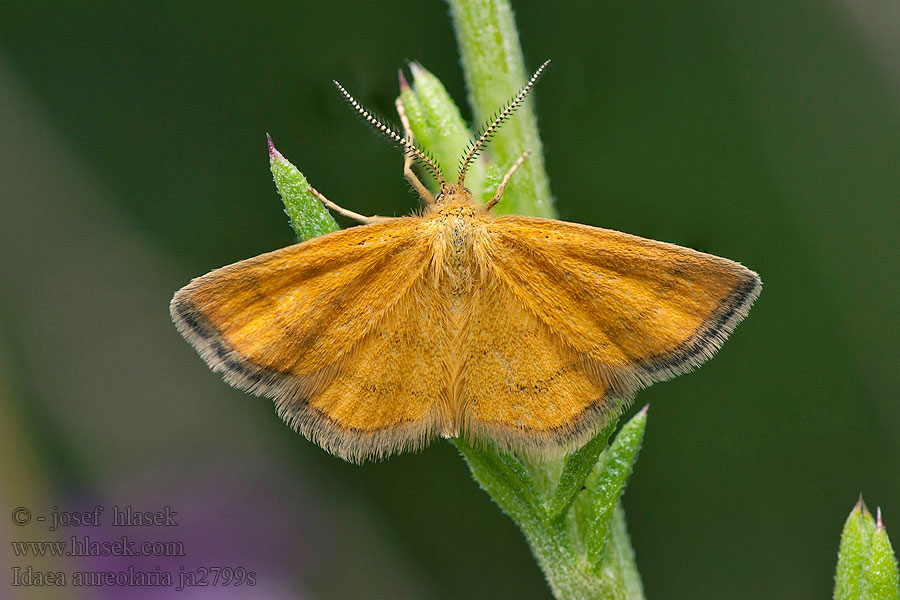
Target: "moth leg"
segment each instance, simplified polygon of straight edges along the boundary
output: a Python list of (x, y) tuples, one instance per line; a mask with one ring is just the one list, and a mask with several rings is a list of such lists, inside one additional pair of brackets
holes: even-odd
[[(430, 191), (418, 178), (412, 169), (413, 155), (409, 152), (405, 150), (404, 157), (403, 174), (427, 205), (431, 205), (435, 203), (435, 199)], [(395, 105), (402, 123), (406, 137), (411, 143), (413, 140), (413, 134), (400, 97), (395, 100)]]
[(312, 186), (308, 186), (307, 190), (312, 194), (327, 208), (341, 215), (364, 224), (369, 224), (388, 220), (392, 217), (384, 217), (375, 215), (370, 217), (367, 217), (343, 208), (332, 202)]
[(483, 205), (483, 210), (486, 212), (492, 208), (499, 202), (506, 187), (512, 176), (515, 172), (523, 163), (530, 154), (531, 150), (526, 150), (516, 161), (504, 176), (495, 194), (492, 199)]

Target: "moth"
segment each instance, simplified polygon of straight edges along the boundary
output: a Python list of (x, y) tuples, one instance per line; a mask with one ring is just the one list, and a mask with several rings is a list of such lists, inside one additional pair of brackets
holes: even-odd
[[(710, 358), (744, 317), (762, 289), (759, 276), (737, 262), (666, 243), (581, 224), (522, 216), (497, 216), (491, 212), (527, 152), (511, 167), (491, 200), (481, 205), (465, 187), (466, 170), (493, 132), (520, 105), (548, 63), (543, 65), (504, 111), (486, 127), (465, 155), (457, 182), (448, 181), (431, 157), (414, 143), (404, 114), (405, 137), (384, 125), (335, 82), (355, 110), (405, 151), (404, 173), (426, 204), (422, 213), (394, 218), (364, 217), (335, 205), (310, 187), (326, 206), (363, 224), (239, 262), (194, 279), (175, 294), (169, 308), (176, 327), (214, 371), (236, 388), (273, 399), (280, 416), (293, 428), (324, 449), (348, 461), (358, 462), (422, 448), (434, 438), (462, 436), (505, 450), (539, 456), (557, 454), (585, 442), (628, 405), (638, 389), (688, 371)], [(433, 174), (439, 186), (435, 195), (412, 172), (414, 158)]]

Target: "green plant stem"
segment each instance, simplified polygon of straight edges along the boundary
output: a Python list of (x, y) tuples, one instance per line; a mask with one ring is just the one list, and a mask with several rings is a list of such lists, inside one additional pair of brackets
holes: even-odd
[(580, 449), (561, 459), (547, 463), (530, 463), (507, 453), (470, 444), (462, 438), (453, 440), (466, 460), (475, 479), (494, 500), (520, 527), (556, 598), (561, 599), (578, 599), (587, 598), (633, 600), (643, 599), (643, 592), (626, 528), (620, 500), (642, 443), (647, 417), (645, 408), (625, 424), (607, 449), (607, 441), (615, 425), (614, 421)]
[[(643, 410), (623, 428), (612, 445), (606, 450), (607, 441), (616, 424), (612, 421), (599, 435), (571, 455), (542, 463), (474, 447), (461, 439), (454, 440), (478, 482), (521, 528), (557, 599), (594, 598), (643, 599), (643, 592), (626, 527), (620, 498), (640, 447), (647, 415)], [(507, 0), (448, 0), (475, 120), (488, 121), (520, 90), (530, 73), (526, 70), (511, 7)], [(525, 150), (533, 152), (512, 179), (496, 211), (551, 218), (555, 216), (532, 99), (526, 102), (515, 116), (507, 120), (491, 142), (487, 151), (492, 159), (485, 184), (490, 188)], [(415, 93), (406, 90), (403, 100), (408, 112), (419, 115), (411, 125), (418, 140), (456, 140), (465, 129), (458, 110), (443, 110), (446, 119), (426, 118), (429, 106), (453, 105), (440, 83), (417, 73), (414, 68)], [(447, 161), (451, 156), (445, 145), (437, 142), (438, 161)], [(442, 124), (443, 137), (430, 122)], [(476, 196), (492, 191), (477, 189)]]
[[(507, 0), (448, 0), (475, 120), (482, 123), (489, 120), (512, 99), (522, 87), (530, 74), (526, 69), (511, 6)], [(532, 98), (520, 108), (515, 118), (509, 119), (491, 141), (491, 155), (496, 158), (498, 169), (503, 172), (527, 149), (532, 152), (510, 183), (507, 192), (511, 199), (500, 203), (495, 210), (501, 213), (512, 213), (551, 218), (556, 217), (546, 171)]]

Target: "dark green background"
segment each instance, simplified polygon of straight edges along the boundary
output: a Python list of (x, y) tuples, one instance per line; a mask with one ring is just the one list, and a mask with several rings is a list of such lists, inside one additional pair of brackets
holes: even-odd
[[(358, 468), (327, 455), (280, 423), (270, 403), (231, 390), (206, 368), (168, 320), (170, 295), (195, 275), (294, 241), (268, 171), (264, 133), (331, 199), (360, 213), (401, 214), (417, 205), (400, 173), (401, 156), (360, 124), (331, 86), (333, 77), (382, 114), (391, 114), (398, 68), (415, 59), (438, 75), (462, 106), (466, 95), (445, 3), (400, 1), (388, 3), (299, 2), (283, 6), (246, 2), (216, 6), (22, 3), (5, 7), (0, 32), (0, 426), (13, 435), (2, 442), (1, 512), (26, 504), (36, 513), (118, 502), (149, 510), (169, 504), (182, 515), (175, 537), (187, 544), (186, 566), (241, 565), (258, 573), (259, 587), (247, 598), (549, 598), (522, 536), (472, 481), (452, 445), (439, 441), (421, 453)], [(647, 598), (829, 598), (840, 528), (859, 493), (883, 509), (889, 533), (900, 540), (900, 405), (896, 392), (900, 290), (900, 15), (888, 2), (685, 1), (515, 4), (528, 68), (554, 61), (533, 95), (560, 217), (672, 242), (739, 260), (761, 274), (765, 288), (755, 308), (715, 359), (699, 371), (640, 393), (636, 406), (652, 403), (645, 444), (624, 502)], [(51, 539), (35, 526), (15, 528), (2, 516), (0, 530), (9, 539)], [(66, 590), (55, 597), (118, 597), (115, 590)], [(5, 543), (0, 552), (4, 587), (16, 560)]]

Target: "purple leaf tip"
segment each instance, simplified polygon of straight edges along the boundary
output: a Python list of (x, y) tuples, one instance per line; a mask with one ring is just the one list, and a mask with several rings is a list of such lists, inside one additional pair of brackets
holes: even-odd
[(283, 157), (279, 151), (275, 147), (271, 137), (267, 132), (266, 135), (270, 159), (279, 159), (283, 160)]
[(401, 91), (405, 91), (405, 90), (409, 89), (409, 86), (402, 69), (398, 69), (399, 84)]
[(649, 403), (648, 402), (639, 412), (640, 414), (645, 415), (648, 413), (649, 405)]
[(883, 530), (884, 528), (881, 511), (880, 507), (877, 507), (876, 515), (877, 513), (876, 522), (876, 529), (879, 530)]

